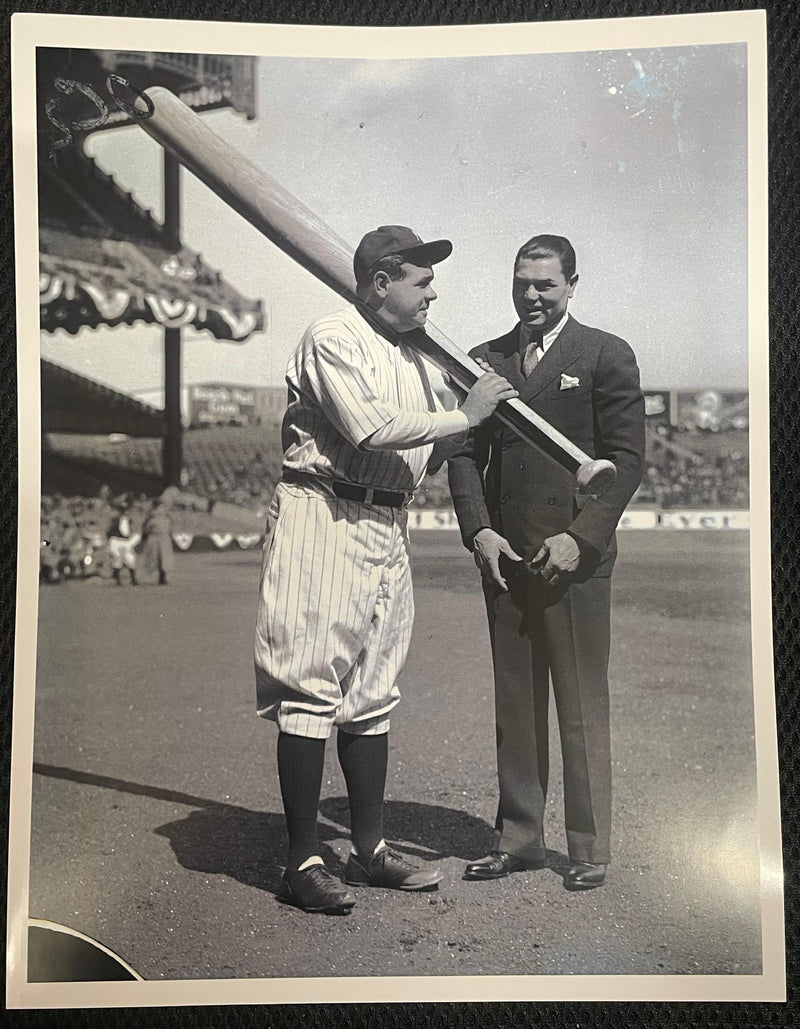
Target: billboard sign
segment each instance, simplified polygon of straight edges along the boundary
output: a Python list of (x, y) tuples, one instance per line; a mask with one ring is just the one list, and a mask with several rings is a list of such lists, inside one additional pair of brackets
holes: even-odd
[(678, 417), (678, 425), (690, 429), (701, 429), (715, 432), (733, 429), (747, 429), (749, 425), (749, 399), (747, 391), (724, 391), (712, 389), (691, 392), (679, 390), (677, 399)]
[(668, 424), (670, 419), (670, 390), (654, 390), (648, 389), (643, 391), (645, 402), (645, 412), (647, 423), (661, 423)]
[(190, 386), (189, 394), (190, 422), (193, 426), (219, 424), (252, 425), (255, 420), (256, 390), (251, 387), (242, 387), (215, 383)]

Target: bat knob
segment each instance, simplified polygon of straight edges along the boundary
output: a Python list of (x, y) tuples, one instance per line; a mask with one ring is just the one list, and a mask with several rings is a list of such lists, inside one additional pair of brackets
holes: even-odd
[(583, 463), (578, 469), (576, 474), (577, 486), (577, 492), (582, 495), (600, 495), (615, 482), (617, 475), (617, 469), (613, 463), (604, 459), (595, 459)]

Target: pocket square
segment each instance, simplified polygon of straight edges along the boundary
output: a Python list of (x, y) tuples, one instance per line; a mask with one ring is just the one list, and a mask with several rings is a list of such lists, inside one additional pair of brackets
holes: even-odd
[(580, 381), (578, 377), (575, 377), (562, 373), (560, 383), (560, 390), (574, 389), (580, 385)]

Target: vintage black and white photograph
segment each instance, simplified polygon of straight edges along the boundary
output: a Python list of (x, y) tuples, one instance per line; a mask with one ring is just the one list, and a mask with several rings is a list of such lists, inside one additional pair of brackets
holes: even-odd
[(452, 29), (322, 29), (15, 15), (13, 79), (20, 414), (20, 544), (9, 892), (9, 1004), (12, 1008), (381, 999), (783, 999), (782, 864), (770, 641), (764, 12)]

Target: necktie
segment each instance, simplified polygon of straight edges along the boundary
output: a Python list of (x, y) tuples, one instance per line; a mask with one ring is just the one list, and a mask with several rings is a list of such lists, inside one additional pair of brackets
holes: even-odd
[(542, 355), (543, 337), (540, 335), (532, 335), (524, 353), (522, 365), (523, 374), (527, 379), (538, 364)]

